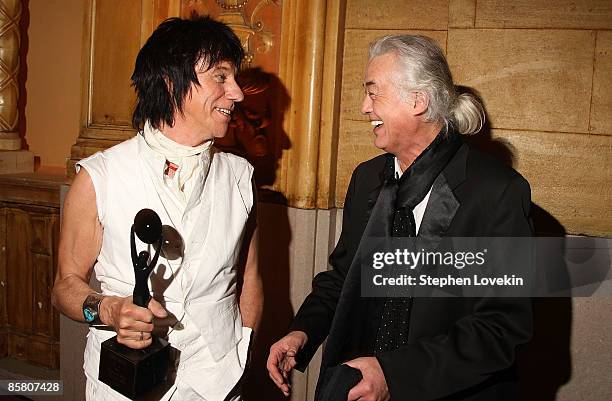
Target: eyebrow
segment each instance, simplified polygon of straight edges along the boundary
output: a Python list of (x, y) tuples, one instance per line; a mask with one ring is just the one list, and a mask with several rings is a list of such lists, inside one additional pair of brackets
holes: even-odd
[(207, 73), (205, 72), (209, 71), (212, 73), (218, 72), (218, 71), (235, 74), (236, 73), (236, 69), (234, 68), (230, 68), (223, 65), (218, 64), (213, 67), (209, 69), (201, 69), (196, 72), (199, 73)]
[(369, 87), (373, 85), (376, 85), (376, 82), (371, 80), (369, 81), (368, 81), (364, 83), (363, 84), (364, 87)]
[(225, 66), (221, 65), (218, 65), (214, 67), (214, 72), (219, 71), (230, 73), (235, 73), (235, 69), (233, 68), (229, 68)]

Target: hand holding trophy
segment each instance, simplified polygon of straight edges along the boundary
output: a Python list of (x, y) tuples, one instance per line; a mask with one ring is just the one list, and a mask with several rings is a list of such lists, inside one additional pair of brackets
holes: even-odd
[[(130, 399), (134, 399), (147, 392), (165, 379), (168, 365), (170, 347), (168, 342), (153, 335), (151, 345), (143, 349), (132, 349), (117, 342), (117, 336), (103, 342), (101, 349), (99, 371), (99, 380)], [(158, 215), (152, 209), (142, 209), (135, 216), (130, 235), (131, 256), (135, 275), (135, 286), (133, 292), (133, 301), (135, 305), (146, 308), (151, 298), (148, 283), (149, 276), (156, 265), (162, 246), (163, 239), (162, 232), (162, 224)], [(146, 249), (137, 254), (135, 239), (135, 235), (144, 243), (151, 245), (156, 243), (157, 250), (149, 263), (150, 253)]]

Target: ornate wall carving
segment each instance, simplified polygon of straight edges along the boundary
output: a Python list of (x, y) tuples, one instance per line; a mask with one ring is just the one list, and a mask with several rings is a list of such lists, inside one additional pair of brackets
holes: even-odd
[(183, 0), (181, 15), (186, 18), (195, 15), (209, 15), (229, 25), (240, 39), (246, 54), (238, 79), (245, 96), (244, 102), (237, 103), (228, 134), (224, 137), (216, 140), (215, 145), (225, 151), (235, 153), (248, 159), (255, 167), (255, 177), (261, 198), (270, 201), (284, 203), (288, 200), (278, 184), (279, 168), (284, 151), (291, 148), (291, 142), (283, 126), (284, 117), (289, 105), (289, 97), (285, 85), (278, 77), (280, 48), (281, 16), (281, 2), (269, 0)]
[(18, 117), (17, 102), (19, 96), (19, 92), (17, 76), (19, 71), (19, 52), (20, 40), (19, 23), (22, 11), (22, 7), (21, 0), (2, 0), (0, 3), (0, 150), (17, 150), (21, 149), (21, 139), (17, 130)]

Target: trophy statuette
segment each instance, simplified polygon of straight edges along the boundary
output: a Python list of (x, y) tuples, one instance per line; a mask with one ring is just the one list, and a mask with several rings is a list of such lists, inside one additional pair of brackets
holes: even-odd
[[(99, 375), (99, 380), (123, 395), (133, 400), (149, 391), (165, 379), (169, 360), (170, 345), (166, 340), (153, 336), (151, 345), (143, 349), (132, 349), (117, 342), (117, 337), (115, 336), (102, 343), (100, 356)], [(151, 297), (148, 286), (148, 277), (157, 263), (163, 240), (161, 219), (152, 209), (142, 209), (135, 216), (130, 235), (131, 256), (135, 275), (135, 286), (133, 292), (133, 304), (146, 308)], [(149, 263), (150, 253), (145, 250), (137, 254), (135, 240), (135, 235), (143, 242), (150, 245), (157, 243), (155, 254)]]

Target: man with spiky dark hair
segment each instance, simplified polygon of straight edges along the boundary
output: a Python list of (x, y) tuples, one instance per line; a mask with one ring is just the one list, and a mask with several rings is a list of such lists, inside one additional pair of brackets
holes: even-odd
[[(151, 333), (165, 336), (175, 350), (175, 377), (155, 400), (212, 400), (239, 399), (238, 383), (243, 373), (251, 336), (260, 321), (263, 300), (261, 281), (257, 265), (257, 244), (255, 198), (252, 183), (253, 168), (245, 159), (216, 150), (213, 145), (214, 139), (225, 135), (236, 103), (243, 100), (243, 94), (236, 82), (235, 75), (244, 55), (240, 42), (228, 26), (207, 17), (192, 19), (169, 18), (155, 30), (138, 54), (132, 80), (137, 96), (132, 125), (140, 131), (135, 137), (105, 151), (95, 154), (77, 163), (78, 173), (66, 198), (60, 237), (59, 267), (53, 291), (53, 304), (66, 316), (91, 325), (85, 352), (85, 369), (88, 400), (125, 400), (123, 396), (97, 379), (101, 343), (116, 334), (118, 342), (130, 348), (141, 349), (151, 344)], [(131, 225), (137, 212), (144, 208), (155, 210), (161, 219), (166, 240), (150, 279), (152, 297), (146, 309), (135, 305), (131, 296), (135, 281), (129, 242)], [(101, 284), (101, 293), (97, 293), (88, 284), (93, 271)]]

